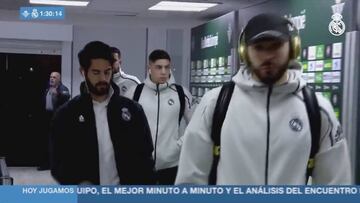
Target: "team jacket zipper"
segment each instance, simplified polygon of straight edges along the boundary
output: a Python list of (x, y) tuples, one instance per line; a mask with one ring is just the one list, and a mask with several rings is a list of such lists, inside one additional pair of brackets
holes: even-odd
[(157, 146), (158, 132), (159, 124), (159, 120), (160, 104), (160, 97), (159, 84), (156, 84), (156, 89), (157, 87), (156, 92), (158, 97), (158, 101), (157, 116), (157, 121), (156, 132), (155, 136), (154, 149), (154, 161), (156, 164), (156, 160)]
[(266, 108), (267, 114), (267, 133), (266, 150), (266, 155), (265, 172), (265, 185), (268, 185), (268, 176), (269, 158), (269, 151), (270, 145), (269, 147), (270, 137), (270, 116), (269, 112), (270, 108), (270, 98), (272, 91), (272, 86), (269, 86), (269, 88), (267, 98), (267, 104)]

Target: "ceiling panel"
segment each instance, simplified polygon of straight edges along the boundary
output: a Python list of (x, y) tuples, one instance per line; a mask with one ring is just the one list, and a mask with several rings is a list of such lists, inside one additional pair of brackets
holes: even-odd
[[(185, 1), (198, 2), (216, 2), (220, 4), (205, 11), (201, 12), (178, 12), (156, 11), (149, 11), (148, 8), (154, 5), (161, 0), (90, 0), (90, 4), (86, 7), (66, 7), (66, 11), (72, 14), (78, 15), (87, 14), (105, 15), (112, 16), (135, 16), (141, 18), (160, 18), (179, 19), (183, 18), (186, 19), (191, 18), (201, 20), (211, 19), (222, 15), (231, 11), (235, 10), (262, 2), (267, 0), (187, 0)], [(22, 6), (43, 6), (41, 5), (33, 5), (29, 4), (29, 0), (0, 0), (0, 9), (5, 10), (18, 10)]]

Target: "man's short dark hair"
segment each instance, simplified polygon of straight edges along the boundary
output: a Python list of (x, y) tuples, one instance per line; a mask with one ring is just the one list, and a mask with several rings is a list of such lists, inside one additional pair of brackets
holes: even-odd
[(111, 51), (112, 54), (116, 53), (120, 56), (118, 57), (121, 57), (121, 52), (118, 48), (114, 47), (110, 47)]
[(110, 46), (100, 41), (92, 41), (85, 45), (85, 47), (78, 53), (78, 57), (80, 65), (83, 69), (87, 72), (91, 64), (91, 60), (94, 59), (103, 59), (109, 61), (110, 64), (113, 64), (114, 60), (110, 49)]
[(158, 49), (159, 50), (154, 50), (149, 56), (149, 61), (151, 62), (155, 62), (157, 60), (162, 59), (166, 59), (170, 61), (171, 61), (171, 59), (169, 55), (166, 51)]

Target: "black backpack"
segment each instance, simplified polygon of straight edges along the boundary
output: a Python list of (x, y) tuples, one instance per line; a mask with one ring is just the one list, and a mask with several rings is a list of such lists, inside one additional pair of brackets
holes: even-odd
[[(213, 149), (213, 160), (209, 177), (209, 185), (215, 185), (217, 177), (217, 168), (220, 157), (220, 142), (221, 130), (226, 114), (232, 95), (234, 89), (235, 83), (232, 81), (224, 84), (222, 87), (219, 95), (217, 101), (213, 116), (211, 135), (212, 140), (214, 144)], [(308, 115), (311, 131), (311, 150), (307, 166), (306, 177), (306, 182), (308, 179), (310, 175), (311, 177), (314, 166), (314, 158), (319, 149), (320, 142), (321, 120), (320, 110), (316, 96), (314, 92), (309, 87), (305, 86), (302, 90), (303, 95)]]
[[(185, 106), (185, 94), (183, 89), (181, 85), (174, 84), (176, 88), (178, 95), (180, 103), (180, 108), (178, 121), (180, 126), (180, 124), (181, 120), (184, 114)], [(142, 84), (137, 85), (133, 96), (133, 100), (138, 102), (143, 88), (144, 87), (144, 83), (140, 83)]]

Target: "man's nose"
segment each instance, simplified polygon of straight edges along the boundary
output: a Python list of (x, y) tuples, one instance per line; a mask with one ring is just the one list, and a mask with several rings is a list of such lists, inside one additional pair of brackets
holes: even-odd
[(161, 68), (161, 73), (164, 74), (166, 74), (166, 68), (164, 67)]
[(101, 81), (105, 81), (106, 79), (106, 74), (105, 73), (101, 73), (100, 75), (100, 79)]
[(268, 49), (266, 50), (265, 50), (263, 55), (265, 60), (269, 60), (274, 58), (276, 54), (275, 53), (273, 50)]

